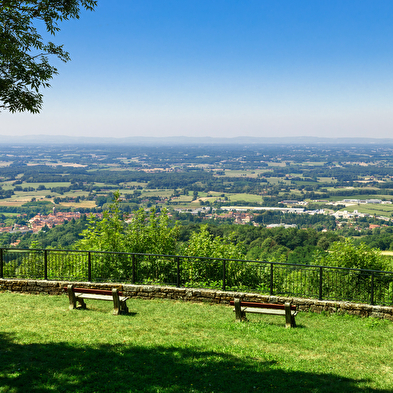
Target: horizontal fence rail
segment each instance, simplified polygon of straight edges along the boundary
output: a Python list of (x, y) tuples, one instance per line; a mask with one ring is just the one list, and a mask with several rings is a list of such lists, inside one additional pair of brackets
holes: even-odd
[(376, 305), (393, 305), (393, 272), (273, 262), (172, 255), (141, 254), (135, 253), (65, 250), (0, 248), (0, 278), (15, 278), (64, 281), (119, 282), (137, 284), (151, 284), (170, 285), (180, 287), (195, 287), (247, 292), (253, 291), (263, 294), (315, 298), (321, 300), (351, 301)]

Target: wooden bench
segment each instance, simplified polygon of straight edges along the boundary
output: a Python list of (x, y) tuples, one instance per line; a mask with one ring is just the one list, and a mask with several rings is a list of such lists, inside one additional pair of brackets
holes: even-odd
[(122, 294), (116, 287), (111, 290), (90, 289), (84, 288), (76, 288), (72, 285), (69, 285), (63, 289), (68, 293), (68, 295), (70, 304), (68, 309), (77, 309), (77, 303), (79, 303), (81, 309), (86, 309), (86, 305), (84, 299), (89, 299), (109, 301), (113, 301), (114, 309), (113, 315), (128, 314), (128, 308), (125, 302), (130, 298), (128, 297), (122, 296)]
[(246, 313), (253, 313), (273, 315), (281, 315), (285, 316), (287, 328), (296, 327), (295, 317), (297, 314), (296, 306), (289, 303), (281, 304), (262, 303), (241, 301), (241, 300), (235, 297), (234, 301), (230, 301), (230, 305), (234, 305), (234, 310), (236, 317), (236, 321), (239, 322), (246, 319)]

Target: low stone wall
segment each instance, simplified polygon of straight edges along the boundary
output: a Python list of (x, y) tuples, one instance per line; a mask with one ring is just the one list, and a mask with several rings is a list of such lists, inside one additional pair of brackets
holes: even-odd
[(268, 303), (284, 303), (290, 301), (292, 304), (297, 305), (299, 311), (322, 313), (323, 311), (331, 313), (344, 313), (366, 317), (372, 317), (393, 320), (393, 307), (376, 306), (348, 302), (332, 301), (321, 301), (314, 299), (308, 299), (289, 297), (272, 296), (256, 294), (192, 288), (180, 288), (164, 286), (139, 285), (107, 283), (99, 283), (56, 281), (32, 280), (8, 279), (0, 279), (0, 291), (4, 291), (21, 292), (34, 294), (65, 295), (64, 287), (69, 284), (73, 284), (78, 287), (88, 288), (105, 289), (117, 288), (122, 291), (128, 297), (145, 299), (162, 298), (186, 301), (220, 303), (229, 305), (229, 301), (236, 297), (240, 298), (245, 301), (252, 301)]

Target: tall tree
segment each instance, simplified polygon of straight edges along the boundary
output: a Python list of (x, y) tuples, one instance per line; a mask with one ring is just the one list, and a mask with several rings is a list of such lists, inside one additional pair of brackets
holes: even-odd
[(84, 237), (76, 244), (77, 248), (88, 250), (119, 252), (148, 253), (155, 254), (175, 254), (177, 250), (177, 240), (179, 237), (179, 227), (177, 223), (171, 227), (169, 221), (168, 212), (164, 208), (159, 214), (154, 207), (150, 209), (150, 214), (146, 214), (143, 208), (141, 208), (133, 214), (132, 219), (126, 220), (128, 217), (120, 210), (120, 194), (117, 190), (113, 196), (113, 203), (109, 205), (109, 209), (104, 211), (102, 220), (97, 220), (91, 216), (89, 226), (80, 234)]
[(49, 64), (49, 56), (53, 55), (65, 62), (70, 61), (69, 53), (64, 50), (62, 45), (56, 45), (52, 42), (45, 42), (35, 26), (42, 21), (48, 32), (54, 36), (59, 29), (58, 22), (71, 19), (79, 19), (81, 9), (93, 10), (98, 2), (93, 0), (31, 0), (27, 1), (11, 0), (0, 0), (0, 110), (7, 110), (13, 113), (26, 111), (37, 114), (42, 108), (42, 95), (39, 89), (51, 86), (49, 82), (54, 75), (58, 73), (57, 68)]

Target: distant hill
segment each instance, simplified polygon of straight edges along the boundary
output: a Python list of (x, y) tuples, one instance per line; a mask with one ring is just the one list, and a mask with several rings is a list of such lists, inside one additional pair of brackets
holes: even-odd
[(0, 135), (0, 144), (81, 144), (140, 145), (177, 145), (226, 144), (230, 145), (261, 144), (268, 144), (289, 145), (293, 144), (306, 145), (331, 144), (358, 144), (393, 145), (393, 138), (352, 138), (348, 137), (338, 138), (312, 137), (250, 137), (246, 136), (242, 137), (223, 138), (215, 137), (189, 137), (185, 136), (177, 137), (127, 137), (123, 138), (97, 137), (78, 137), (59, 135), (36, 135), (10, 136)]

